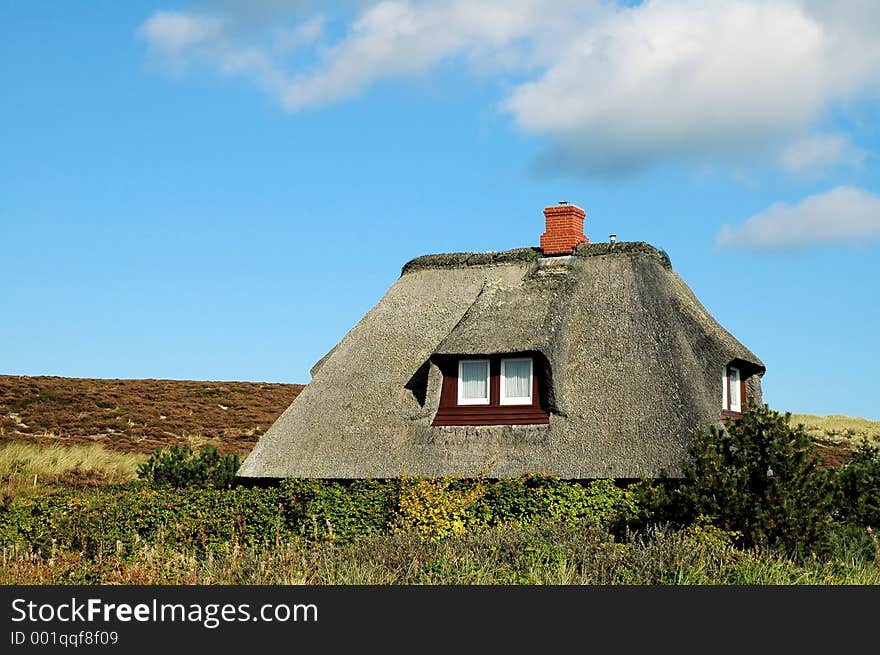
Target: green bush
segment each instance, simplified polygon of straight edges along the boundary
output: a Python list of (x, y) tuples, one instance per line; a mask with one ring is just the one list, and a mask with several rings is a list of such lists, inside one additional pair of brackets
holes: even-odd
[(804, 553), (823, 545), (828, 537), (833, 506), (833, 493), (829, 472), (822, 469), (812, 441), (802, 426), (790, 427), (788, 414), (784, 415), (764, 407), (752, 408), (738, 422), (728, 422), (724, 429), (712, 427), (699, 433), (690, 447), (688, 460), (683, 463), (683, 478), (677, 485), (649, 484), (648, 493), (641, 494), (644, 501), (652, 503), (656, 518), (672, 518), (684, 524), (692, 524), (702, 517), (708, 517), (714, 525), (728, 532), (740, 532), (745, 545), (781, 547), (791, 553)]
[(398, 483), (394, 480), (356, 480), (348, 483), (330, 480), (310, 479), (289, 479), (282, 482), (279, 489), (289, 509), (290, 528), (298, 535), (312, 539), (343, 542), (385, 531), (388, 527), (397, 503)]
[(176, 488), (194, 487), (224, 489), (232, 487), (239, 464), (239, 457), (234, 454), (222, 455), (218, 449), (209, 445), (203, 446), (196, 454), (189, 445), (174, 444), (167, 449), (157, 448), (151, 455), (149, 459), (138, 467), (138, 479), (146, 480), (157, 486), (168, 486)]
[(553, 475), (535, 474), (513, 479), (501, 479), (488, 486), (485, 493), (475, 505), (473, 512), (480, 523), (496, 525), (512, 522), (529, 523), (538, 520), (551, 520), (574, 521), (588, 516), (611, 528), (621, 527), (638, 513), (637, 499), (633, 490), (616, 485), (613, 480), (596, 480), (586, 483), (562, 480)]
[(860, 526), (871, 526), (875, 529), (880, 528), (880, 447), (871, 445), (865, 440), (836, 474), (835, 481), (838, 492), (838, 506), (841, 520)]
[(284, 493), (278, 488), (238, 488), (226, 490), (206, 488), (177, 489), (169, 487), (152, 489), (138, 482), (120, 487), (109, 487), (88, 492), (67, 492), (15, 498), (0, 510), (0, 546), (22, 546), (40, 553), (51, 553), (55, 548), (79, 551), (90, 556), (99, 556), (110, 553), (130, 554), (139, 545), (150, 543), (205, 552), (226, 544), (261, 545), (282, 541), (298, 527)]

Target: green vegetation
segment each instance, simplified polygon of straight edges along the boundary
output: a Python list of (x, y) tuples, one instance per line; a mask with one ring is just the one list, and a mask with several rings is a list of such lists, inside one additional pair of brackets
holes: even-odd
[(229, 486), (235, 460), (208, 447), (197, 453), (184, 446), (156, 452), (140, 466), (140, 479), (103, 487), (7, 497), (0, 506), (1, 583), (250, 584), (348, 583), (555, 584), (880, 584), (880, 449), (865, 442), (840, 469), (822, 468), (806, 430), (791, 426), (790, 417), (757, 407), (737, 424), (705, 431), (695, 439), (681, 480), (664, 479), (623, 485), (607, 479), (578, 483), (539, 473), (505, 480), (456, 478), (340, 481), (290, 480), (269, 488)]
[(828, 539), (834, 504), (834, 474), (822, 468), (811, 439), (801, 426), (791, 428), (788, 417), (763, 407), (750, 410), (739, 422), (722, 429), (712, 427), (696, 436), (690, 449), (690, 459), (683, 468), (683, 479), (667, 493), (669, 482), (661, 479), (653, 510), (659, 515), (688, 525), (705, 518), (723, 530), (736, 532), (744, 546), (779, 546), (790, 552), (816, 550)]
[(188, 445), (174, 444), (167, 449), (158, 449), (151, 454), (148, 460), (138, 467), (138, 477), (150, 481), (156, 486), (169, 486), (178, 488), (195, 487), (206, 487), (220, 489), (233, 487), (236, 472), (240, 464), (239, 457), (235, 454), (222, 455), (218, 449), (210, 445), (203, 445), (197, 453)]
[(44, 557), (22, 548), (5, 548), (0, 555), (0, 584), (540, 584), (880, 584), (880, 570), (872, 561), (860, 559), (796, 560), (770, 551), (736, 548), (726, 536), (711, 528), (697, 527), (677, 530), (660, 527), (618, 538), (590, 519), (567, 523), (545, 521), (529, 525), (510, 524), (469, 530), (440, 539), (427, 539), (417, 529), (378, 534), (342, 544), (298, 538), (260, 548), (229, 542), (208, 553), (168, 547), (161, 542), (140, 545), (132, 554), (111, 553), (90, 557), (78, 551), (57, 549)]
[(8, 500), (0, 513), (0, 547), (23, 546), (35, 555), (46, 556), (61, 549), (97, 558), (113, 554), (130, 555), (145, 543), (199, 553), (217, 552), (232, 542), (247, 547), (262, 547), (298, 539), (343, 544), (384, 533), (416, 531), (431, 540), (493, 525), (529, 525), (546, 519), (568, 524), (588, 517), (609, 526), (620, 524), (634, 508), (633, 493), (604, 480), (582, 485), (562, 481), (550, 476), (528, 476), (519, 480), (486, 481), (438, 480), (361, 480), (348, 483), (310, 480), (289, 480), (276, 487), (220, 489), (207, 487), (175, 488), (162, 485), (155, 488), (141, 482), (83, 493), (65, 492)]
[(867, 525), (876, 527), (880, 526), (880, 447), (872, 446), (865, 440), (835, 477), (839, 495), (839, 506), (841, 519), (855, 526)]

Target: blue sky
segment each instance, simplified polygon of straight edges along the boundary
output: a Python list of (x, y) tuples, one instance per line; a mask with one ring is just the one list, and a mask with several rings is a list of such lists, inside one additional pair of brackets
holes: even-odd
[(536, 245), (543, 228), (542, 208), (564, 198), (585, 208), (590, 239), (645, 240), (669, 252), (675, 268), (719, 321), (766, 362), (765, 399), (774, 409), (880, 417), (877, 381), (880, 265), (880, 4), (786, 0), (772, 3), (671, 0), (633, 4), (478, 0), (467, 2), (220, 2), (1, 3), (0, 8), (0, 237), (4, 246), (0, 333), (0, 374), (308, 382), (308, 369), (379, 300), (407, 260), (424, 253), (495, 250)]

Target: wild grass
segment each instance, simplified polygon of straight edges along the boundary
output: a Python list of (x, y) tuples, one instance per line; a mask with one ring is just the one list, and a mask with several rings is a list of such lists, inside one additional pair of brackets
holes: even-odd
[(427, 538), (417, 531), (383, 534), (348, 544), (317, 543), (302, 539), (263, 548), (245, 548), (231, 542), (221, 551), (199, 555), (154, 544), (144, 546), (131, 558), (116, 553), (88, 559), (78, 552), (60, 551), (43, 556), (16, 548), (6, 548), (0, 556), (0, 584), (321, 584), (534, 584), (569, 585), (573, 584), (638, 585), (652, 584), (771, 585), (880, 584), (880, 567), (875, 561), (839, 559), (795, 561), (769, 552), (739, 550), (722, 540), (708, 539), (691, 529), (677, 530), (659, 527), (618, 540), (595, 522), (586, 521), (574, 524), (547, 523), (531, 526), (508, 525), (474, 530), (440, 539)]
[(126, 482), (137, 478), (137, 466), (147, 458), (143, 455), (112, 452), (98, 444), (65, 446), (61, 445), (40, 445), (19, 441), (10, 441), (0, 445), (0, 497), (10, 497), (18, 495), (40, 493), (57, 488), (79, 488), (101, 486)]

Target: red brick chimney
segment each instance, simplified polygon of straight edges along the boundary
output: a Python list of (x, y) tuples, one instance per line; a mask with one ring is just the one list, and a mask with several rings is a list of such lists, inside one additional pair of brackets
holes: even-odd
[(584, 235), (584, 227), (585, 211), (577, 206), (562, 200), (558, 205), (545, 207), (544, 212), (546, 223), (546, 231), (540, 236), (540, 246), (545, 256), (562, 255), (568, 255), (580, 243), (589, 243), (589, 239)]

